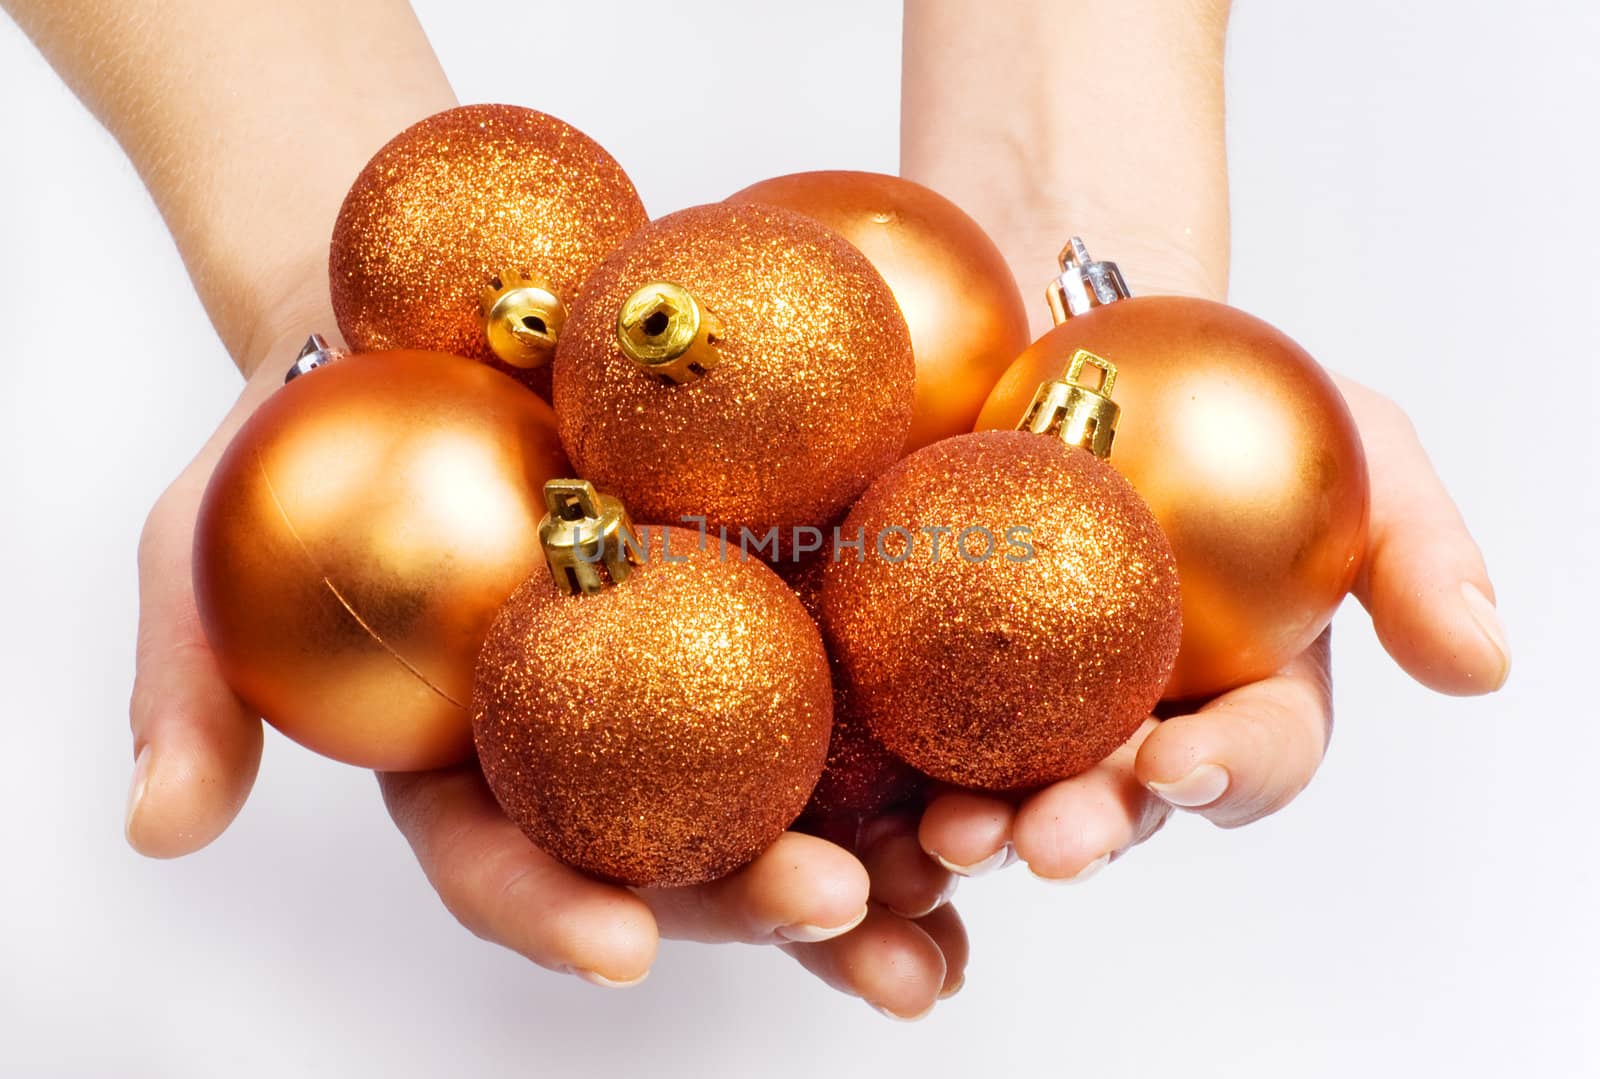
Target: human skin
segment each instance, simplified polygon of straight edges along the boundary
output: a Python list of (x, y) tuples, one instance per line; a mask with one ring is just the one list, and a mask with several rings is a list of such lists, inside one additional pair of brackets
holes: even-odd
[[(349, 181), (379, 145), (407, 125), (456, 101), (408, 5), (393, 0), (253, 5), (234, 0), (2, 0), (6, 8), (124, 147), (164, 216), (224, 347), (247, 380), (237, 405), (151, 511), (140, 545), (141, 614), (131, 718), (135, 764), (126, 825), (129, 843), (147, 855), (172, 858), (202, 848), (225, 829), (247, 797), (260, 760), (262, 727), (225, 685), (198, 625), (188, 565), (195, 515), (208, 475), (233, 432), (275, 386), (308, 331), (332, 327), (325, 272), (327, 234)], [(475, 768), (378, 777), (387, 805), (447, 908), (469, 929), (547, 966), (605, 985), (632, 985), (647, 973), (660, 937), (780, 943), (825, 981), (901, 1018), (922, 1015), (965, 980), (966, 933), (947, 902), (956, 880), (1019, 854), (1042, 877), (1077, 877), (1155, 830), (1173, 805), (1227, 786), (1196, 808), (1221, 824), (1242, 823), (1280, 806), (1305, 784), (1320, 759), (1329, 724), (1325, 640), (1272, 679), (1225, 695), (1195, 714), (1151, 723), (1101, 767), (1019, 802), (944, 793), (926, 811), (869, 821), (848, 850), (791, 832), (738, 875), (699, 889), (638, 893), (591, 881), (546, 857), (500, 814)], [(1007, 11), (967, 0), (906, 4), (902, 171), (960, 202), (991, 230), (1024, 283), (1049, 277), (1059, 239), (1077, 230), (1140, 271), (1135, 287), (1221, 297), (1227, 276), (1226, 170), (1222, 147), (1221, 54), (1226, 8), (1198, 0), (1140, 0), (1115, 6), (1063, 0), (1046, 11)], [(1398, 409), (1368, 391), (1343, 382), (1372, 457), (1387, 461), (1373, 503), (1373, 537), (1358, 587), (1382, 638), (1406, 668), (1435, 688), (1464, 693), (1499, 686), (1510, 663), (1486, 597), (1474, 612), (1460, 585), (1492, 597), (1480, 558)]]
[[(277, 385), (307, 332), (332, 328), (326, 271), (328, 235), (349, 182), (383, 142), (414, 121), (457, 102), (409, 5), (391, 0), (263, 5), (231, 0), (5, 0), (8, 11), (127, 151), (167, 224), (223, 345), (246, 380), (240, 398), (199, 454), (160, 497), (144, 528), (139, 553), (141, 611), (131, 714), (135, 763), (125, 828), (130, 845), (152, 857), (175, 857), (202, 848), (226, 828), (248, 795), (262, 754), (262, 726), (225, 684), (200, 628), (191, 583), (190, 553), (197, 507), (213, 466), (235, 431)], [(543, 965), (607, 987), (635, 984), (648, 972), (662, 935), (707, 941), (796, 942), (815, 949), (867, 918), (867, 929), (847, 947), (840, 987), (899, 1014), (912, 1014), (961, 976), (966, 944), (959, 920), (946, 910), (922, 925), (878, 906), (868, 915), (868, 874), (853, 853), (813, 836), (787, 833), (740, 873), (701, 888), (639, 893), (594, 881), (545, 856), (501, 814), (474, 765), (440, 772), (378, 776), (384, 800), (445, 905), (466, 927)], [(917, 972), (900, 976), (908, 955)]]
[[(1229, 229), (1221, 67), (1229, 4), (1220, 0), (1130, 0), (1120, 3), (1018, 5), (1001, 20), (980, 0), (907, 4), (903, 74), (902, 173), (952, 197), (992, 233), (1025, 288), (1051, 279), (1064, 238), (1084, 234), (1096, 250), (1120, 261), (1136, 293), (1176, 293), (1223, 301), (1228, 287)], [(940, 863), (964, 876), (986, 872), (1015, 857), (1049, 880), (1082, 880), (1157, 830), (1175, 806), (1229, 827), (1249, 823), (1286, 805), (1313, 778), (1332, 728), (1327, 633), (1273, 676), (1222, 695), (1191, 711), (1144, 724), (1128, 743), (1095, 769), (1016, 800), (952, 791), (934, 797), (920, 820), (919, 842)], [(1370, 531), (1355, 588), (1390, 656), (1419, 682), (1443, 693), (1478, 694), (1498, 689), (1509, 675), (1510, 655), (1482, 557), (1400, 407), (1364, 386), (1336, 376), (1373, 463)], [(1037, 333), (1049, 327), (1043, 303), (1034, 305)]]

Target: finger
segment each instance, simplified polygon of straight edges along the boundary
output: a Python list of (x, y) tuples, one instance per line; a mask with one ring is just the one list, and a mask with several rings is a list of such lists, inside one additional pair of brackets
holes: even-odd
[(935, 795), (925, 809), (919, 828), (919, 842), (928, 855), (949, 871), (960, 876), (979, 876), (1002, 867), (1009, 857), (1014, 810), (1010, 802), (1002, 798), (965, 791), (953, 790)]
[(1148, 719), (1122, 747), (1086, 773), (1053, 784), (1028, 798), (1017, 811), (1012, 838), (1018, 856), (1036, 876), (1055, 882), (1076, 883), (1087, 880), (1123, 851), (1155, 832), (1169, 814), (1169, 806), (1141, 783), (1135, 773), (1135, 762), (1141, 746), (1161, 724)]
[(834, 989), (860, 997), (891, 1018), (917, 1020), (931, 1011), (945, 983), (946, 963), (943, 951), (928, 932), (874, 904), (863, 922), (852, 932), (823, 943), (784, 945), (787, 952)]
[(947, 903), (954, 895), (959, 878), (936, 863), (924, 852), (917, 838), (917, 818), (915, 814), (897, 813), (872, 820), (863, 831), (861, 858), (871, 880), (871, 898), (893, 912), (912, 919), (921, 918)]
[(152, 510), (141, 537), (138, 560), (140, 608), (135, 677), (130, 704), (135, 760), (125, 816), (125, 836), (132, 847), (150, 857), (176, 857), (203, 848), (227, 828), (245, 802), (258, 770), (262, 748), (261, 722), (228, 688), (201, 629), (192, 586), (193, 529), (204, 488), (225, 447), (248, 416), (282, 379), (264, 372), (251, 380), (216, 432)]
[(1324, 755), (1332, 723), (1328, 653), (1329, 633), (1325, 631), (1314, 645), (1275, 676), (1218, 697), (1193, 714), (1173, 717), (1158, 725), (1139, 749), (1135, 766), (1137, 777), (1153, 792), (1174, 806), (1190, 809), (1227, 828), (1252, 822), (1283, 807), (1309, 783)]
[(938, 946), (944, 957), (946, 972), (938, 994), (939, 999), (947, 999), (957, 994), (965, 984), (967, 967), (970, 953), (969, 940), (964, 924), (954, 906), (946, 904), (916, 922), (917, 926), (930, 936)]
[(1376, 633), (1390, 655), (1414, 678), (1437, 691), (1461, 695), (1491, 692), (1501, 687), (1509, 675), (1511, 660), (1506, 631), (1494, 605), (1494, 591), (1481, 555), (1457, 509), (1429, 461), (1408, 418), (1395, 404), (1366, 388), (1342, 379), (1340, 384), (1358, 422), (1371, 468), (1371, 517), (1367, 547), (1355, 592), (1372, 617)]
[(262, 750), (262, 726), (227, 686), (204, 637), (195, 604), (190, 567), (193, 522), (200, 495), (191, 481), (180, 480), (157, 504), (145, 526), (139, 549), (140, 610), (135, 679), (129, 706), (136, 761), (125, 815), (125, 833), (130, 846), (149, 857), (175, 857), (196, 851), (214, 840), (238, 814), (254, 782)]
[(451, 914), (475, 935), (508, 948), (548, 969), (576, 974), (595, 984), (613, 988), (636, 984), (646, 977), (658, 949), (658, 932), (647, 905), (627, 889), (597, 882), (558, 862), (531, 843), (501, 811), (475, 767), (465, 766), (437, 772), (380, 774), (379, 780), (388, 810), (411, 845), (426, 876)]
[(850, 852), (813, 836), (788, 831), (750, 864), (728, 877), (698, 887), (640, 890), (640, 896), (650, 905), (665, 937), (713, 942), (779, 943), (785, 941), (808, 942), (826, 940), (851, 931), (866, 917), (869, 882), (866, 870)]

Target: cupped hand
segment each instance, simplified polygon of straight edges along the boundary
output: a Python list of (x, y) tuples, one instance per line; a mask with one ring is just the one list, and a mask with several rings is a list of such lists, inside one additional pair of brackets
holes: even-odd
[[(926, 852), (955, 874), (972, 876), (997, 868), (1013, 855), (1039, 876), (1056, 881), (1082, 881), (1160, 828), (1173, 808), (1195, 812), (1226, 828), (1247, 824), (1284, 807), (1308, 784), (1322, 759), (1332, 726), (1328, 636), (1326, 632), (1305, 652), (1263, 681), (1232, 690), (1193, 710), (1145, 722), (1126, 744), (1094, 769), (1016, 800), (951, 790), (934, 797), (920, 822), (919, 837)], [(1388, 653), (1417, 681), (1440, 692), (1463, 695), (1493, 692), (1506, 681), (1511, 659), (1483, 559), (1403, 411), (1381, 395), (1348, 379), (1338, 379), (1371, 463), (1371, 525), (1355, 589)]]
[[(827, 983), (898, 1016), (919, 1015), (963, 976), (967, 944), (959, 920), (943, 903), (949, 886), (941, 870), (889, 888), (898, 914), (885, 905), (856, 855), (808, 834), (786, 833), (752, 863), (728, 878), (697, 888), (635, 891), (595, 881), (560, 864), (533, 845), (500, 811), (474, 764), (436, 772), (379, 776), (385, 802), (447, 908), (469, 929), (550, 969), (570, 972), (602, 986), (626, 986), (644, 979), (661, 938), (782, 944)], [(203, 848), (227, 828), (248, 796), (261, 759), (262, 722), (227, 686), (202, 631), (192, 586), (191, 555), (196, 517), (207, 481), (227, 444), (252, 411), (276, 389), (312, 321), (285, 318), (295, 328), (264, 347), (239, 400), (193, 462), (159, 498), (143, 529), (139, 552), (140, 612), (135, 681), (130, 708), (135, 764), (124, 827), (129, 844), (148, 857), (177, 857)], [(902, 846), (911, 834), (909, 821), (899, 823)]]

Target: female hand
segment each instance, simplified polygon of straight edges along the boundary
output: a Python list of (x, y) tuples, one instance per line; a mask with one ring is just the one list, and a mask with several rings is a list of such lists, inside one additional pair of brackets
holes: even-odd
[[(1229, 0), (1133, 0), (1113, 5), (1077, 0), (990, 19), (979, 0), (950, 0), (938, 5), (907, 5), (902, 103), (902, 169), (957, 201), (989, 228), (1029, 293), (1051, 277), (1058, 247), (1068, 235), (1082, 234), (1102, 256), (1118, 260), (1137, 293), (1169, 292), (1221, 299), (1227, 294), (1229, 217), (1222, 75)], [(950, 791), (933, 799), (919, 825), (920, 842), (940, 863), (965, 876), (1002, 865), (1009, 851), (1051, 880), (1081, 880), (1157, 830), (1175, 806), (1232, 828), (1282, 808), (1308, 783), (1322, 758), (1332, 725), (1327, 634), (1273, 676), (1218, 697), (1196, 710), (1146, 722), (1123, 747), (1095, 769), (1017, 800)], [(1448, 693), (1484, 693), (1498, 688), (1509, 674), (1509, 654), (1482, 558), (1402, 411), (1378, 393), (1340, 379), (1372, 466), (1370, 531), (1355, 589), (1389, 653), (1421, 683)], [(1037, 331), (1046, 327), (1044, 305), (1036, 303)]]
[[(1285, 806), (1309, 783), (1323, 756), (1332, 725), (1328, 632), (1268, 679), (1227, 692), (1194, 710), (1149, 720), (1115, 754), (1090, 771), (1017, 800), (953, 791), (932, 800), (918, 832), (927, 852), (956, 874), (974, 875), (999, 865), (1008, 849), (1043, 879), (1081, 881), (1156, 831), (1174, 807), (1198, 813), (1224, 828), (1250, 823)], [(1510, 655), (1482, 557), (1401, 409), (1381, 395), (1348, 379), (1338, 379), (1371, 461), (1371, 525), (1355, 589), (1386, 649), (1418, 682), (1445, 693), (1474, 694), (1496, 691), (1509, 675)]]
[[(385, 802), (446, 907), (467, 928), (552, 970), (569, 972), (601, 986), (634, 985), (648, 973), (661, 935), (683, 939), (781, 944), (828, 983), (896, 1015), (922, 1014), (948, 985), (958, 984), (965, 962), (965, 937), (953, 910), (926, 913), (946, 896), (947, 875), (929, 885), (925, 875), (885, 892), (871, 892), (867, 871), (854, 855), (824, 839), (787, 833), (749, 865), (726, 879), (696, 888), (635, 891), (594, 881), (554, 860), (532, 844), (500, 811), (474, 763), (436, 772), (378, 776)], [(227, 443), (249, 415), (278, 385), (312, 319), (284, 317), (294, 327), (266, 348), (239, 400), (204, 448), (159, 500), (147, 520), (139, 550), (141, 613), (131, 717), (136, 761), (126, 819), (128, 842), (153, 858), (181, 856), (205, 846), (226, 828), (247, 798), (262, 754), (262, 723), (228, 688), (201, 630), (190, 577), (195, 518), (206, 483)], [(923, 918), (921, 922), (891, 912), (882, 901)]]

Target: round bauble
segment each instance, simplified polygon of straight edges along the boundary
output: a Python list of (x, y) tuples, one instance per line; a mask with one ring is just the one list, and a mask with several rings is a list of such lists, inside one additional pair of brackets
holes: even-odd
[[(824, 824), (845, 818), (861, 818), (912, 802), (921, 792), (927, 779), (893, 754), (881, 743), (856, 707), (844, 672), (835, 664), (831, 666), (833, 677), (833, 722), (824, 769), (802, 814), (802, 822)], [(817, 556), (800, 563), (786, 562), (777, 567), (782, 577), (791, 585), (812, 619), (820, 620), (821, 588), (830, 556)]]
[(266, 400), (237, 433), (212, 474), (196, 523), (193, 584), (206, 637), (229, 685), (266, 719), (292, 739), (334, 759), (381, 770), (428, 770), (471, 755), (469, 704), (474, 658), (500, 604), (542, 562), (535, 531), (544, 511), (539, 489), (545, 480), (568, 471), (549, 407), (509, 379), (474, 361), (435, 353), (391, 352), (349, 355), (301, 375)]
[(1131, 487), (1104, 461), (1045, 435), (1016, 431), (964, 435), (933, 444), (903, 461), (873, 484), (840, 527), (845, 537), (864, 537), (865, 558), (848, 557), (827, 567), (821, 607), (827, 640), (857, 707), (889, 750), (932, 777), (956, 784), (995, 790), (1025, 788), (1075, 775), (1107, 756), (1137, 728), (1160, 696), (1177, 649), (1180, 628), (1176, 570), (1165, 537)]
[(891, 175), (857, 171), (817, 171), (787, 175), (763, 181), (732, 195), (728, 201), (775, 205), (801, 213), (836, 231), (866, 255), (890, 286), (910, 329), (916, 368), (914, 414), (905, 452), (970, 429), (992, 385), (1030, 341), (1027, 310), (1004, 256), (978, 223), (947, 198), (920, 184)]
[(908, 331), (888, 287), (862, 254), (837, 235), (799, 214), (766, 206), (717, 204), (669, 214), (640, 230), (595, 270), (573, 306), (555, 358), (553, 392), (563, 440), (579, 472), (622, 499), (641, 520), (676, 522), (691, 514), (758, 537), (775, 527), (786, 544), (795, 526), (820, 526), (840, 513), (898, 454), (909, 429), (913, 391), (913, 361)]
[(594, 592), (573, 594), (544, 574), (531, 579), (505, 604), (481, 652), (473, 700), (475, 739), (485, 776), (504, 811), (537, 845), (567, 864), (602, 878), (636, 886), (675, 886), (705, 882), (736, 870), (772, 843), (802, 810), (823, 766), (832, 714), (826, 655), (817, 630), (792, 592), (763, 564), (724, 559), (691, 530), (650, 528), (631, 572)]
[(1113, 463), (1147, 502), (1172, 543), (1183, 588), (1183, 645), (1166, 695), (1170, 700), (1202, 697), (1269, 676), (1316, 640), (1353, 582), (1366, 539), (1369, 479), (1359, 433), (1336, 385), (1306, 352), (1273, 326), (1226, 305), (1194, 298), (1150, 296), (1117, 300), (1068, 318), (1034, 343), (997, 383), (978, 420), (978, 429), (1013, 427), (1041, 379), (1056, 377), (1077, 349), (1090, 349), (1117, 364), (1117, 398), (1124, 410)]
[(556, 118), (529, 109), (505, 105), (470, 105), (444, 111), (411, 126), (382, 148), (360, 173), (340, 209), (330, 248), (330, 281), (334, 309), (341, 332), (355, 350), (418, 349), (448, 352), (489, 362), (543, 393), (548, 393), (548, 363), (569, 306), (586, 274), (623, 239), (648, 220), (635, 188), (615, 160), (592, 139)]

